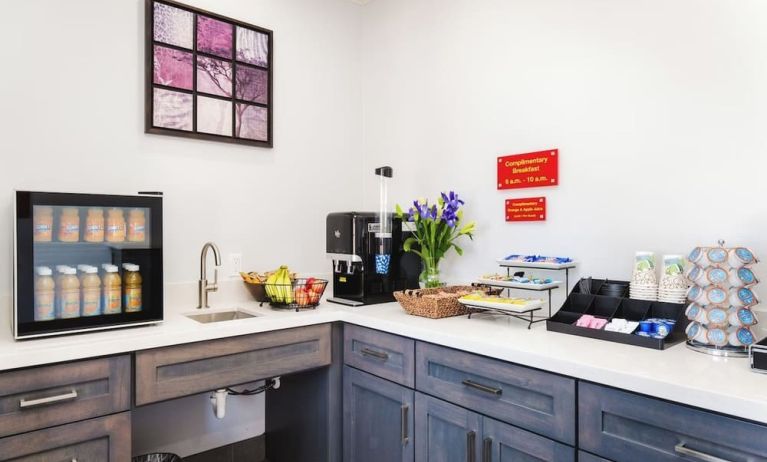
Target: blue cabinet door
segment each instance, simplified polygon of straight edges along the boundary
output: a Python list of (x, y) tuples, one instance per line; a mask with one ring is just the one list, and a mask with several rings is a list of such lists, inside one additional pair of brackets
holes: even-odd
[(482, 448), (482, 462), (575, 462), (575, 449), (571, 447), (487, 417), (483, 417), (482, 424), (483, 429)]
[(415, 392), (415, 420), (416, 424), (415, 439), (416, 444), (415, 453), (417, 462), (479, 462), (481, 449), (481, 419), (478, 414), (429, 396)]
[(413, 391), (401, 386), (350, 367), (344, 366), (344, 462), (414, 462), (413, 425)]

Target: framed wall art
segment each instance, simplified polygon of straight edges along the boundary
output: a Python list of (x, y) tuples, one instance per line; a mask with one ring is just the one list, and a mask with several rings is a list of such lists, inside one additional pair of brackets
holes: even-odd
[(145, 132), (150, 133), (268, 147), (273, 147), (273, 31), (168, 0), (146, 0), (146, 67)]

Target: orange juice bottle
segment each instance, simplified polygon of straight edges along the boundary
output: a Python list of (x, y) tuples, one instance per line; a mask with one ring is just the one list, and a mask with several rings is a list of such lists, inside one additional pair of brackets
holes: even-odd
[(42, 321), (55, 319), (55, 283), (52, 276), (53, 272), (49, 267), (36, 267), (37, 277), (35, 281), (34, 314), (35, 321)]
[(129, 211), (129, 215), (127, 229), (127, 239), (131, 242), (141, 242), (145, 241), (145, 231), (146, 219), (144, 210), (136, 208)]
[(82, 270), (84, 274), (81, 277), (80, 283), (82, 288), (82, 316), (96, 316), (101, 314), (101, 280), (98, 275), (98, 268), (91, 266), (84, 266)]
[(59, 221), (58, 238), (60, 242), (78, 242), (80, 238), (80, 221), (79, 210), (74, 207), (67, 207), (62, 210)]
[(126, 312), (137, 312), (142, 310), (142, 279), (139, 272), (140, 268), (139, 265), (126, 263), (122, 265), (125, 270), (124, 279), (124, 304)]
[(103, 277), (103, 293), (102, 306), (103, 314), (118, 314), (122, 312), (121, 297), (121, 293), (122, 285), (120, 276), (118, 272), (118, 267), (110, 264), (103, 265), (105, 273)]
[(85, 242), (103, 242), (105, 235), (105, 223), (103, 209), (99, 208), (90, 208), (87, 213), (86, 220), (84, 238)]
[(53, 208), (48, 206), (35, 206), (33, 213), (33, 238), (34, 242), (51, 242), (53, 235)]
[(71, 267), (65, 267), (59, 281), (59, 288), (58, 292), (59, 296), (60, 318), (75, 318), (80, 316), (80, 283), (76, 275), (76, 269)]
[(106, 223), (106, 242), (124, 242), (126, 237), (126, 223), (122, 209), (116, 208), (110, 208), (107, 214)]

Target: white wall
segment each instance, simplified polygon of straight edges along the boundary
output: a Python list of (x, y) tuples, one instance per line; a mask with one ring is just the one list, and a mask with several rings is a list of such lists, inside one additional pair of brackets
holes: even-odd
[[(465, 256), (445, 263), (443, 270), (454, 281), (466, 281), (497, 269), (494, 259), (516, 252), (571, 256), (581, 261), (580, 275), (629, 279), (633, 253), (638, 250), (685, 254), (696, 245), (713, 244), (722, 237), (730, 244), (746, 245), (767, 259), (764, 171), (767, 167), (767, 3), (759, 0), (450, 0), (378, 0), (363, 9), (363, 81), (365, 170), (387, 163), (395, 168), (394, 199), (404, 204), (419, 196), (435, 197), (440, 190), (457, 189), (467, 201), (466, 215), (479, 221), (476, 241), (465, 245)], [(560, 186), (505, 192), (496, 191), (496, 156), (560, 148)], [(511, 224), (504, 223), (504, 199), (547, 195), (549, 216), (545, 223)], [(375, 190), (367, 187), (366, 206), (376, 204)]]
[[(286, 263), (301, 272), (329, 272), (324, 255), (324, 217), (328, 211), (360, 208), (361, 122), (359, 23), (360, 7), (345, 0), (188, 0), (188, 4), (275, 30), (274, 150), (143, 134), (144, 95), (144, 0), (27, 0), (13, 3), (0, 18), (0, 62), (4, 63), (0, 78), (0, 199), (0, 234), (0, 281), (1, 312), (5, 312), (11, 288), (11, 189), (116, 193), (134, 193), (140, 190), (165, 191), (166, 283), (178, 283), (198, 280), (200, 246), (209, 239), (218, 243), (223, 254), (243, 253), (243, 267), (264, 270)], [(151, 446), (175, 449), (185, 455), (263, 432), (263, 399), (234, 399), (231, 405), (243, 408), (221, 423), (214, 420), (205, 394), (156, 410), (137, 411), (136, 451), (150, 450)], [(171, 423), (160, 417), (169, 413), (182, 418)]]

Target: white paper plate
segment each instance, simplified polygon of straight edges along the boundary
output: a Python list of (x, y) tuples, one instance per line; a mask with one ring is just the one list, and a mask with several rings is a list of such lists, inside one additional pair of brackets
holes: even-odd
[(459, 298), (458, 301), (465, 305), (473, 307), (484, 308), (515, 313), (524, 313), (532, 310), (541, 308), (543, 304), (541, 300), (530, 300), (524, 305), (517, 305), (513, 304), (492, 302), (473, 300), (464, 300)]

